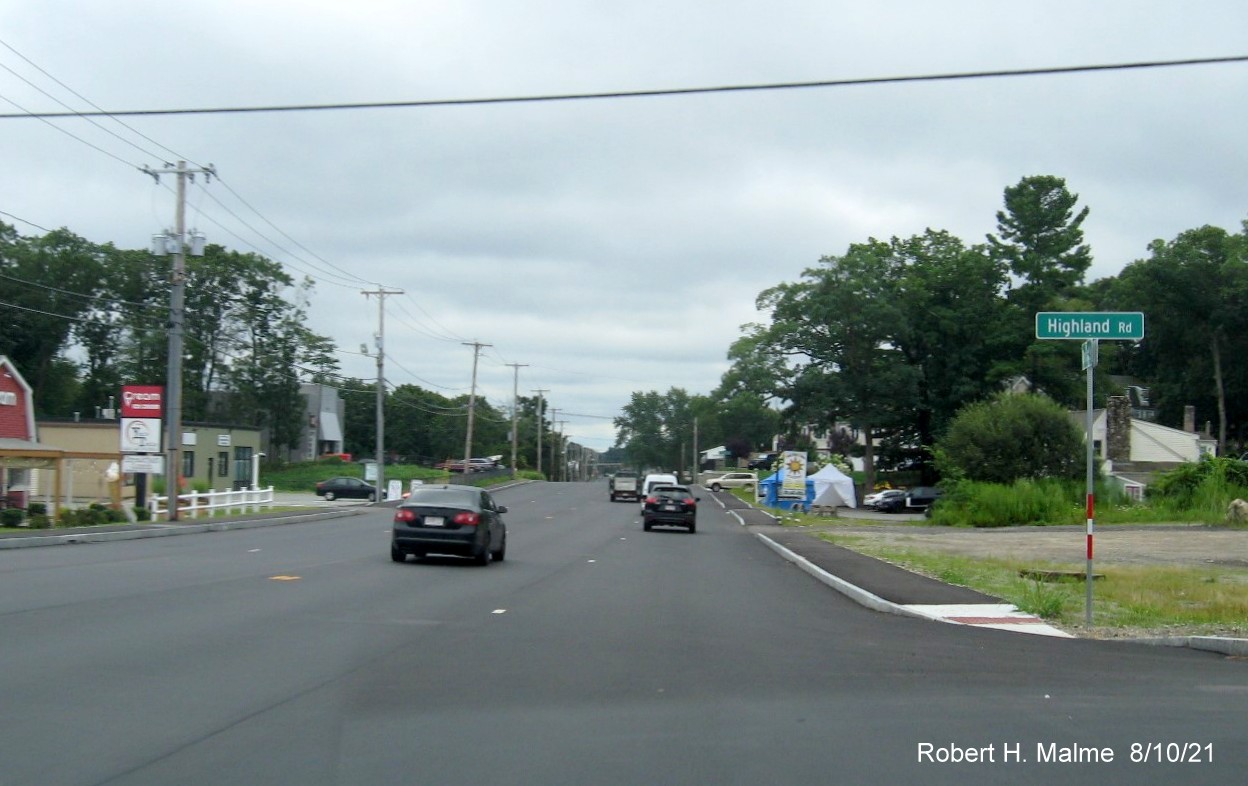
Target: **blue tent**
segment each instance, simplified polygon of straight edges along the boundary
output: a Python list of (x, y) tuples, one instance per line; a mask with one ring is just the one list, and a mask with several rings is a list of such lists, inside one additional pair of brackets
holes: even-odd
[(803, 499), (779, 498), (779, 491), (787, 470), (783, 467), (772, 475), (760, 481), (760, 489), (763, 495), (763, 503), (767, 506), (784, 510), (805, 509), (813, 502), (815, 495), (814, 483), (808, 476), (806, 480), (806, 492)]

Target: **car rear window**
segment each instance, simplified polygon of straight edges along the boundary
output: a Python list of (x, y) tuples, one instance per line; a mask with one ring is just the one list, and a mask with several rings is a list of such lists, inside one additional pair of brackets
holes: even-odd
[(479, 506), (479, 492), (469, 490), (453, 489), (415, 489), (404, 504), (413, 505), (471, 507), (475, 508)]
[(656, 497), (662, 499), (688, 499), (693, 496), (686, 488), (666, 487), (655, 487), (651, 493)]

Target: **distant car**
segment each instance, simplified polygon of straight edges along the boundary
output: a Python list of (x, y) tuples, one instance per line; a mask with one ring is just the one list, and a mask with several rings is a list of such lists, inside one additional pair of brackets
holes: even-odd
[(941, 490), (935, 487), (916, 487), (907, 491), (906, 500), (906, 507), (919, 510), (925, 510), (931, 507), (941, 496)]
[(886, 489), (865, 496), (863, 502), (865, 508), (876, 508), (887, 500), (894, 499), (901, 499), (903, 502), (907, 492), (903, 489)]
[(731, 472), (720, 476), (707, 479), (703, 484), (714, 492), (719, 492), (726, 488), (739, 488), (752, 489), (756, 487), (758, 480), (754, 473), (744, 472)]
[(775, 462), (780, 457), (776, 452), (750, 460), (747, 464), (747, 468), (753, 470), (770, 470)]
[(331, 501), (338, 498), (357, 498), (377, 501), (377, 490), (375, 486), (371, 485), (360, 479), (351, 477), (335, 477), (323, 481), (317, 482), (315, 486), (315, 493), (327, 501)]
[(687, 487), (678, 485), (655, 485), (644, 499), (642, 509), (643, 529), (648, 532), (656, 525), (662, 525), (686, 527), (691, 534), (696, 532), (696, 519), (698, 498), (693, 495)]
[(894, 496), (875, 502), (875, 509), (882, 512), (892, 513), (909, 512), (919, 513), (929, 509), (941, 495), (940, 490), (934, 487), (916, 487), (907, 491), (901, 496)]
[(391, 559), (396, 562), (405, 562), (408, 555), (415, 555), (419, 560), (429, 554), (445, 554), (471, 558), (482, 565), (505, 560), (507, 531), (502, 516), (508, 509), (496, 503), (488, 492), (476, 487), (456, 485), (425, 485), (416, 487), (396, 510), (393, 520)]
[(678, 478), (673, 474), (647, 474), (642, 482), (637, 496), (641, 503), (641, 506), (644, 511), (645, 499), (653, 488), (658, 485), (671, 485), (675, 486), (680, 485)]
[(434, 465), (434, 468), (450, 472), (464, 472), (464, 467), (465, 465), (463, 460), (445, 460)]
[(480, 472), (499, 468), (500, 464), (497, 460), (490, 458), (471, 458), (468, 465), (471, 472)]

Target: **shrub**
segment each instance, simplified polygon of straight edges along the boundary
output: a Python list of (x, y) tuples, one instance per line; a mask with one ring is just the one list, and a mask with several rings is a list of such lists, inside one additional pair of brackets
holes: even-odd
[(45, 503), (41, 502), (30, 502), (27, 507), (27, 511), (30, 516), (43, 515), (47, 515), (47, 507)]
[(1084, 437), (1060, 405), (1045, 396), (1003, 393), (989, 400), (968, 405), (956, 415), (945, 434), (935, 445), (936, 466), (945, 478), (1008, 484), (1023, 478), (1077, 479), (1085, 473)]
[(28, 520), (28, 526), (33, 529), (46, 529), (51, 527), (51, 519), (45, 514), (36, 514), (32, 513)]
[(0, 525), (7, 527), (17, 527), (21, 525), (24, 517), (24, 512), (18, 508), (7, 508), (0, 511)]
[(151, 520), (152, 516), (151, 510), (149, 508), (136, 506), (134, 509), (136, 520), (142, 522)]

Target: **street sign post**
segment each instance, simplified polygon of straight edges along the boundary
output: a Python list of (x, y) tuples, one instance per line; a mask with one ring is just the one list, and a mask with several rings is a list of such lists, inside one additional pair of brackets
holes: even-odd
[(1094, 369), (1099, 361), (1099, 340), (1142, 340), (1144, 336), (1144, 314), (1140, 312), (1038, 312), (1035, 316), (1035, 338), (1046, 340), (1080, 340), (1084, 342), (1082, 348), (1082, 367), (1086, 374), (1086, 420), (1085, 424), (1086, 466), (1086, 589), (1085, 624), (1092, 627), (1094, 543), (1094, 466), (1095, 462), (1093, 431)]
[(1078, 340), (1141, 340), (1144, 335), (1144, 314), (1140, 312), (1038, 312), (1035, 316), (1035, 334), (1037, 339)]

